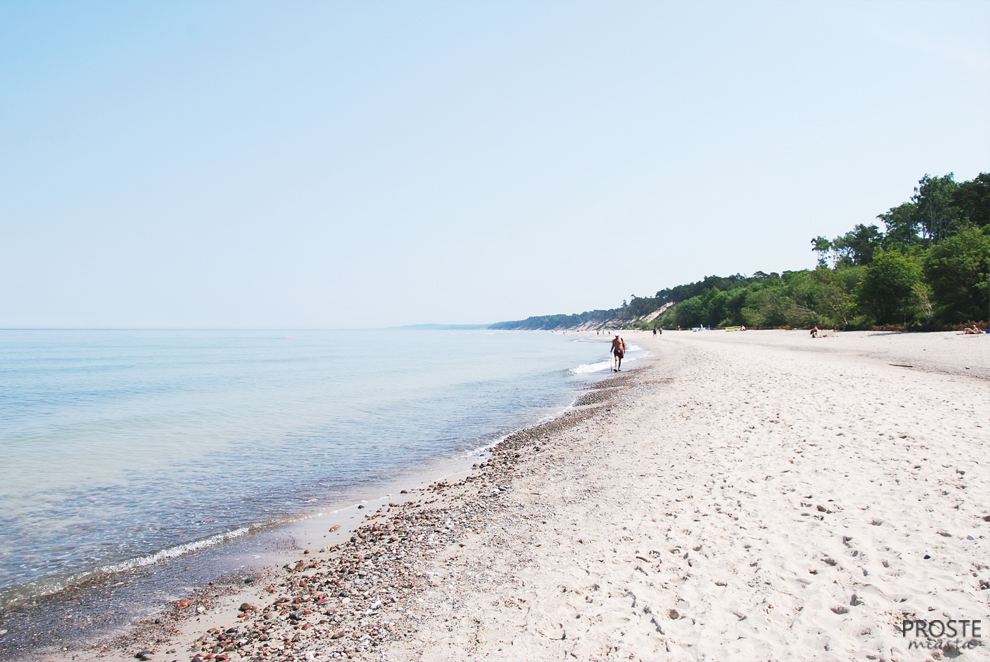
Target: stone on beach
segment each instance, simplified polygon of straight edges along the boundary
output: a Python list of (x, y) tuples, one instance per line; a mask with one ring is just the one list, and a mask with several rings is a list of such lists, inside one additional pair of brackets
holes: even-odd
[[(913, 358), (940, 337), (904, 337), (900, 351), (918, 370), (895, 373), (868, 334), (839, 334), (830, 346), (807, 352), (804, 332), (748, 332), (744, 334), (664, 334), (664, 343), (635, 339), (655, 353), (642, 369), (616, 375), (595, 387), (565, 416), (505, 438), (466, 478), (440, 480), (383, 511), (367, 515), (347, 539), (256, 583), (263, 597), (241, 622), (197, 633), (197, 655), (237, 655), (246, 660), (361, 659), (370, 660), (529, 659), (911, 659), (894, 626), (904, 613), (983, 614), (980, 592), (990, 585), (990, 474), (981, 461), (986, 449), (985, 369), (964, 356), (970, 375), (953, 368), (953, 350), (945, 349), (938, 370)], [(984, 650), (965, 653), (986, 660)]]

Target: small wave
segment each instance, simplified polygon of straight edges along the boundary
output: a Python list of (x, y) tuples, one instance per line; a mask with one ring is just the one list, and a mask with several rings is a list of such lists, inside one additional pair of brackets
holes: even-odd
[(612, 365), (612, 361), (604, 361), (596, 363), (580, 365), (567, 371), (568, 373), (573, 375), (594, 373), (610, 369)]
[(0, 609), (5, 609), (37, 597), (56, 594), (71, 586), (77, 585), (96, 577), (110, 575), (140, 567), (151, 565), (167, 559), (178, 557), (193, 551), (220, 544), (228, 540), (239, 537), (251, 531), (251, 527), (242, 527), (235, 530), (211, 536), (207, 538), (171, 547), (146, 556), (130, 559), (113, 564), (61, 576), (53, 576), (33, 581), (29, 583), (4, 587), (0, 592)]
[(179, 545), (161, 550), (153, 554), (128, 560), (118, 563), (101, 567), (99, 572), (108, 573), (115, 573), (154, 564), (164, 560), (181, 556), (190, 552), (213, 546), (238, 537), (251, 531), (250, 527), (242, 527), (231, 531), (214, 535), (207, 538)]

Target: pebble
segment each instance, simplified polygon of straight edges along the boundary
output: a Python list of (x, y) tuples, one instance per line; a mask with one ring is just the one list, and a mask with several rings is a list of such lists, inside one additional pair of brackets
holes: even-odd
[(512, 482), (528, 451), (547, 443), (548, 436), (596, 414), (590, 410), (574, 411), (542, 425), (511, 435), (493, 448), (489, 459), (479, 465), (472, 475), (456, 482), (439, 481), (423, 489), (412, 501), (388, 505), (389, 511), (369, 514), (348, 539), (299, 562), (284, 566), (267, 592), (279, 597), (266, 605), (241, 604), (242, 624), (229, 630), (210, 629), (197, 640), (196, 653), (212, 662), (229, 652), (238, 652), (244, 660), (301, 661), (318, 645), (318, 659), (334, 660), (354, 655), (372, 655), (383, 642), (401, 639), (416, 616), (409, 602), (421, 599), (422, 591), (440, 584), (417, 564), (462, 544), (468, 534), (483, 534), (489, 524), (512, 507), (503, 501), (512, 491)]

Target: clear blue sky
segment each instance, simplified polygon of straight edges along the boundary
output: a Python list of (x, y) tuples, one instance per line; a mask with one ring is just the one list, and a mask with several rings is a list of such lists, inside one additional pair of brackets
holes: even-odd
[(810, 238), (837, 235), (908, 199), (921, 175), (954, 172), (959, 181), (990, 169), (990, 2), (668, 3), (570, 2), (63, 2), (5, 2), (0, 10), (0, 327), (362, 327), (434, 322), (486, 322), (617, 305), (632, 293), (643, 295), (711, 274), (811, 268)]

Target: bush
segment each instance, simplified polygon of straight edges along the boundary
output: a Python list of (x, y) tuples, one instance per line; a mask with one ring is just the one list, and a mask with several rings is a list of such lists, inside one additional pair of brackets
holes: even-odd
[(747, 298), (746, 306), (742, 310), (743, 323), (751, 327), (772, 328), (786, 326), (790, 323), (788, 313), (793, 309), (793, 301), (787, 296), (785, 287), (770, 287), (758, 290)]
[(988, 283), (990, 272), (990, 225), (982, 229), (974, 228), (964, 230), (932, 247), (924, 261), (924, 274), (935, 302), (935, 318), (944, 323), (958, 323), (967, 321), (988, 319), (988, 312), (990, 291)]
[(863, 311), (872, 316), (877, 324), (906, 324), (913, 320), (918, 311), (916, 287), (922, 280), (922, 271), (918, 264), (907, 256), (896, 250), (881, 251), (876, 254), (857, 290), (857, 298)]

